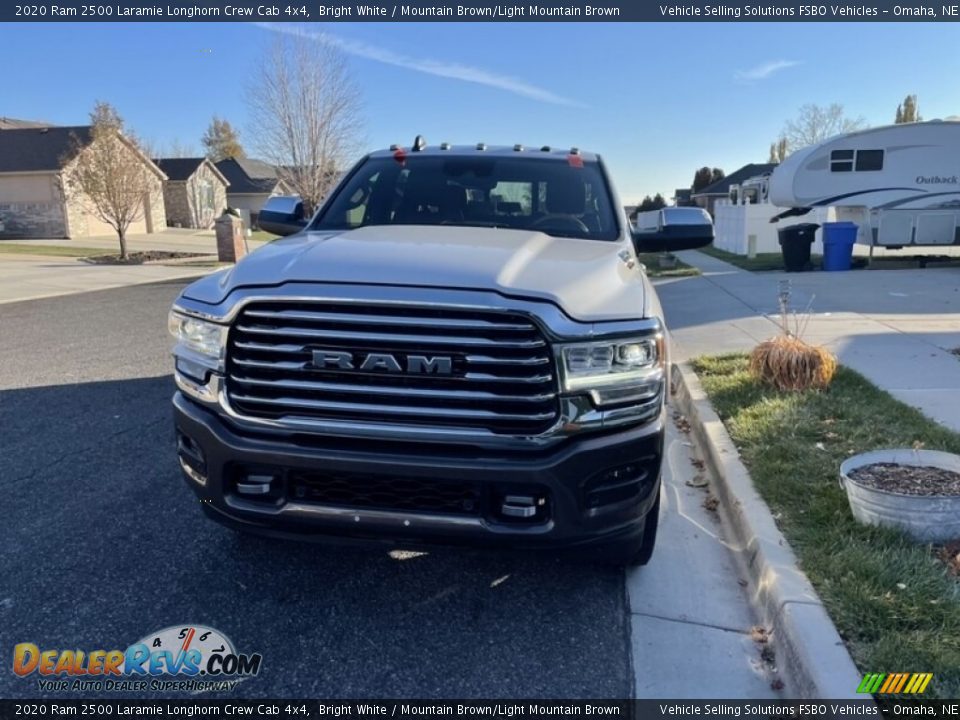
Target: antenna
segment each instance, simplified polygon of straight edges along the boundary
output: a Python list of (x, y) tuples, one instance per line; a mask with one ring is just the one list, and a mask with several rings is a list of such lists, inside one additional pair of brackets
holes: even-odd
[(420, 151), (426, 147), (426, 142), (423, 136), (418, 134), (415, 138), (412, 147), (412, 151), (416, 152)]

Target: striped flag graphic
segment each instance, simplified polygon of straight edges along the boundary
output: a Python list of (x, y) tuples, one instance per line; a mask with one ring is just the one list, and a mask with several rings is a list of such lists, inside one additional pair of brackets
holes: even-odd
[(932, 673), (869, 673), (864, 676), (856, 691), (857, 693), (876, 694), (922, 694), (926, 689), (932, 678)]

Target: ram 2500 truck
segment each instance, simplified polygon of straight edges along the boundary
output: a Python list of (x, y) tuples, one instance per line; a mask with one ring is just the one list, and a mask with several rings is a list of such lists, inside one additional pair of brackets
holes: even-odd
[(438, 543), (574, 550), (619, 565), (647, 563), (656, 540), (669, 368), (667, 334), (658, 300), (635, 251), (677, 249), (708, 244), (713, 235), (708, 215), (699, 210), (644, 235), (632, 230), (600, 157), (577, 149), (426, 145), (419, 137), (411, 149), (395, 148), (368, 154), (348, 173), (311, 218), (296, 198), (273, 198), (259, 215), (260, 227), (288, 236), (260, 248), (229, 269), (204, 277), (185, 288), (170, 311), (177, 391), (173, 398), (179, 466), (208, 516), (235, 528), (280, 537), (378, 539), (415, 546)]

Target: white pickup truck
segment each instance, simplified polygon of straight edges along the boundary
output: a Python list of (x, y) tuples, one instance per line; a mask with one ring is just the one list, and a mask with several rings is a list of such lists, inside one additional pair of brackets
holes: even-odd
[(645, 564), (652, 554), (657, 530), (668, 367), (667, 333), (658, 301), (635, 252), (699, 247), (713, 239), (709, 216), (639, 232), (631, 228), (600, 157), (577, 149), (427, 145), (419, 137), (411, 149), (395, 147), (364, 156), (311, 218), (290, 197), (272, 200), (259, 215), (260, 227), (287, 236), (256, 251), (233, 267), (190, 284), (175, 302), (169, 319), (175, 345), (175, 423), (180, 467), (210, 517), (238, 529), (275, 536), (320, 539), (383, 540), (408, 546), (466, 544), (518, 549), (560, 549), (618, 564)]

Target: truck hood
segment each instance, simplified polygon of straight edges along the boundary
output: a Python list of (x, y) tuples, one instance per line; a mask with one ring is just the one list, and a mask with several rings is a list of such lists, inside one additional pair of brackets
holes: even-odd
[(586, 322), (643, 318), (645, 307), (645, 287), (642, 272), (627, 267), (618, 254), (629, 247), (624, 242), (561, 238), (534, 231), (442, 226), (413, 226), (367, 227), (349, 231), (304, 233), (270, 243), (251, 254), (228, 271), (202, 279), (185, 290), (183, 295), (203, 303), (218, 304), (239, 287), (271, 286), (289, 282), (392, 285), (497, 291), (503, 294), (552, 301), (574, 319)]

